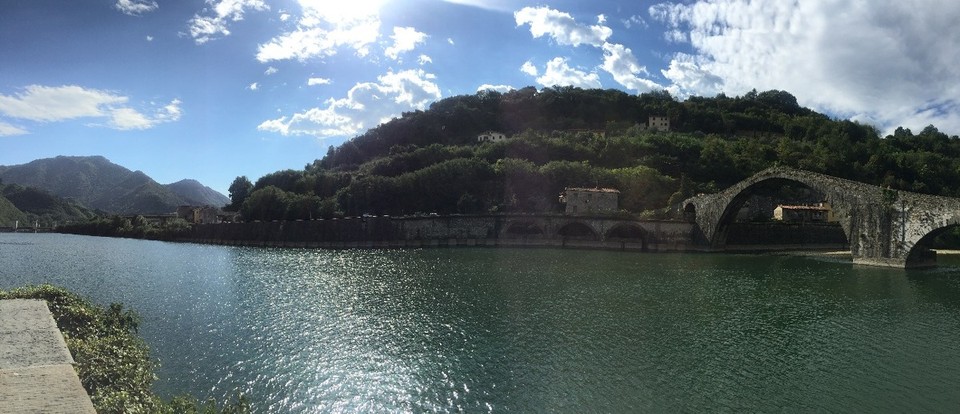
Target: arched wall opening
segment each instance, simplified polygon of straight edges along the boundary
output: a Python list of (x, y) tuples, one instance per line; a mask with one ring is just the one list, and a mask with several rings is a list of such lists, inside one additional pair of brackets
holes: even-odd
[(581, 222), (571, 222), (559, 228), (557, 234), (565, 238), (583, 240), (599, 240), (599, 234), (589, 226)]
[(619, 224), (610, 229), (605, 236), (605, 240), (609, 241), (627, 243), (639, 243), (642, 250), (646, 250), (647, 242), (646, 232), (639, 226), (632, 224)]
[(682, 218), (689, 222), (694, 222), (696, 219), (696, 206), (692, 203), (687, 203), (682, 210)]

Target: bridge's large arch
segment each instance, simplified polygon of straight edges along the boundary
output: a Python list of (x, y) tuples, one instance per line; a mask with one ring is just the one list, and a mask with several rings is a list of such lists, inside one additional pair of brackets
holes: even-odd
[(911, 246), (907, 255), (905, 267), (910, 268), (914, 268), (931, 267), (936, 265), (936, 252), (931, 250), (933, 247), (933, 242), (941, 235), (955, 228), (960, 227), (960, 215), (956, 215), (941, 223), (937, 223)]
[[(807, 188), (820, 194), (834, 208), (842, 208), (843, 200), (833, 200), (832, 192), (817, 183), (805, 180), (780, 176), (776, 176), (758, 179), (744, 186), (731, 196), (719, 216), (710, 243), (716, 246), (722, 246), (726, 244), (729, 230), (737, 215), (749, 199), (756, 194), (770, 191), (789, 186)], [(844, 237), (849, 243), (850, 237), (849, 227), (840, 222)], [(690, 202), (684, 211), (691, 211), (695, 218), (696, 206)]]
[(575, 221), (566, 224), (562, 226), (557, 230), (557, 234), (565, 238), (571, 239), (588, 240), (600, 240), (598, 232), (588, 225), (582, 222)]

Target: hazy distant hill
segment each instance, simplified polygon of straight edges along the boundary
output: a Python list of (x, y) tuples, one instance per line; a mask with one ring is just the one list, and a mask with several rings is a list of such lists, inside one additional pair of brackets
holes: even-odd
[[(212, 203), (196, 203), (199, 199), (191, 192), (179, 191), (183, 186), (170, 187), (162, 185), (140, 171), (132, 171), (124, 167), (113, 163), (101, 156), (60, 156), (53, 158), (41, 159), (20, 165), (0, 167), (0, 178), (4, 182), (42, 189), (60, 197), (75, 201), (87, 207), (111, 213), (128, 214), (153, 214), (175, 212), (177, 205), (192, 204), (214, 204)], [(221, 201), (217, 206), (227, 204)]]
[(230, 203), (230, 199), (222, 194), (208, 187), (193, 179), (186, 179), (164, 186), (192, 205), (209, 205), (221, 207)]

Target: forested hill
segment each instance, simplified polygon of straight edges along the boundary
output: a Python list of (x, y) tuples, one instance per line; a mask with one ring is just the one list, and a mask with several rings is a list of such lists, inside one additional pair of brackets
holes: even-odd
[(25, 187), (15, 184), (0, 184), (0, 227), (11, 227), (17, 224), (23, 227), (31, 227), (35, 225), (42, 227), (52, 227), (73, 222), (84, 222), (96, 217), (96, 213), (74, 202), (61, 198), (42, 190), (30, 187)]
[[(690, 194), (719, 190), (774, 164), (785, 165), (894, 188), (960, 197), (960, 141), (930, 126), (917, 133), (899, 127), (892, 136), (882, 137), (873, 126), (833, 118), (799, 106), (794, 96), (784, 91), (751, 92), (743, 96), (692, 97), (680, 102), (664, 91), (634, 95), (615, 90), (587, 90), (570, 87), (537, 89), (530, 87), (505, 93), (487, 91), (440, 100), (425, 111), (409, 112), (329, 150), (326, 156), (299, 170), (287, 170), (269, 174), (252, 183), (240, 176), (231, 188), (231, 198), (248, 219), (306, 218), (346, 214), (471, 213), (513, 211), (558, 211), (557, 195), (565, 186), (613, 186), (621, 191), (621, 208), (631, 213), (654, 214)], [(667, 116), (670, 121), (670, 132), (645, 129), (649, 116)], [(501, 142), (477, 143), (477, 135), (485, 131), (500, 131), (510, 138)]]

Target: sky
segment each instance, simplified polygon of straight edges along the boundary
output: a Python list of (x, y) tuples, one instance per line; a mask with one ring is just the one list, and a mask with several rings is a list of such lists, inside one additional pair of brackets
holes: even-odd
[(191, 177), (225, 194), (234, 178), (243, 174), (252, 180), (281, 169), (301, 169), (334, 146), (406, 111), (425, 109), (438, 99), (490, 89), (561, 86), (618, 89), (634, 94), (664, 89), (680, 100), (690, 96), (741, 95), (751, 90), (787, 90), (803, 105), (835, 117), (871, 124), (887, 134), (900, 125), (916, 132), (931, 123), (950, 136), (960, 133), (960, 7), (960, 3), (943, 0), (814, 0), (792, 1), (701, 0), (671, 1), (373, 0), (330, 1), (322, 0), (0, 0), (0, 165), (14, 165), (58, 155), (101, 155), (132, 170), (140, 170), (164, 184)]

